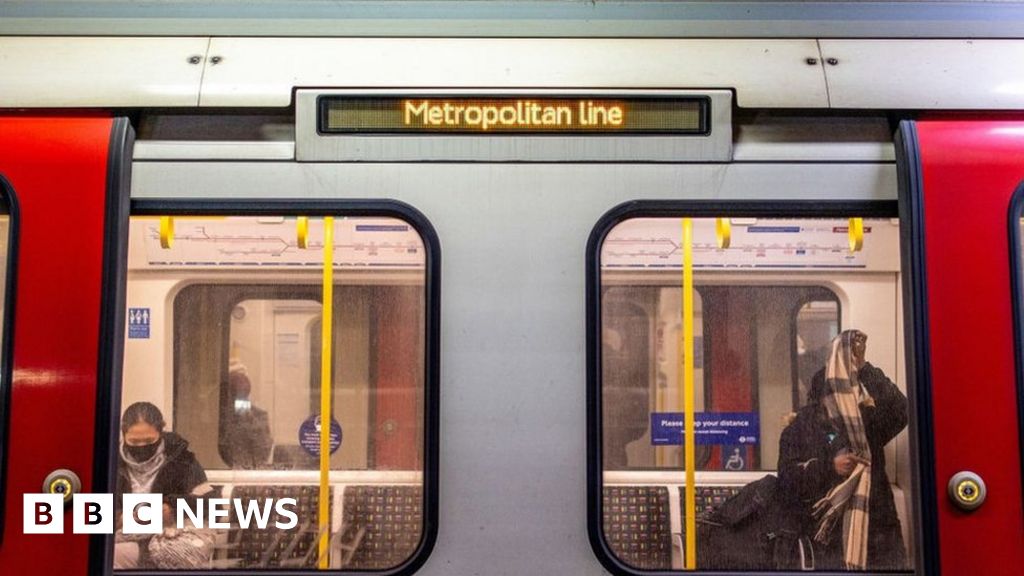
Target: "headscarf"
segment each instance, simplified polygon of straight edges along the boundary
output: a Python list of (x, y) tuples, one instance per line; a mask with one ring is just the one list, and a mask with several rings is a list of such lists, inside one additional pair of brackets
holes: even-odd
[(161, 437), (158, 446), (153, 456), (143, 462), (136, 461), (126, 449), (123, 441), (120, 449), (122, 457), (126, 465), (132, 493), (150, 493), (156, 477), (166, 460), (165, 451), (165, 443)]
[[(863, 335), (858, 330), (848, 330), (841, 333), (832, 340), (831, 351), (826, 368), (826, 386), (819, 401), (836, 431), (844, 437), (851, 452), (866, 462), (871, 463), (871, 453), (860, 408), (860, 404), (870, 404), (872, 400), (870, 394), (859, 382), (858, 369), (854, 361), (853, 348), (854, 339)], [(858, 462), (851, 474), (814, 505), (813, 513), (819, 522), (815, 540), (821, 543), (827, 542), (836, 523), (842, 518), (844, 561), (848, 569), (862, 570), (866, 568), (869, 521), (869, 500), (871, 485), (870, 465)]]
[[(151, 489), (156, 476), (165, 463), (165, 444), (163, 434), (165, 423), (161, 412), (158, 407), (149, 402), (136, 402), (125, 409), (121, 419), (122, 438), (120, 453), (126, 465), (132, 493), (149, 493)], [(126, 447), (124, 441), (124, 436), (132, 426), (141, 423), (148, 424), (161, 434), (157, 441), (158, 445), (153, 455), (144, 460), (137, 460)]]

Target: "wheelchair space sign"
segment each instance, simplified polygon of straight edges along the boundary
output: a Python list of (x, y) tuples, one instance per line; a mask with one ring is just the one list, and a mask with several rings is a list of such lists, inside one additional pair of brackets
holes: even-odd
[(150, 308), (129, 308), (128, 313), (128, 337), (131, 339), (150, 339), (150, 323), (151, 317), (150, 312)]

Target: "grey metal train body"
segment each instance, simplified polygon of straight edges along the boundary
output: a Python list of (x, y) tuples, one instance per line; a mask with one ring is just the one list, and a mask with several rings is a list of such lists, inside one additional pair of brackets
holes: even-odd
[[(884, 118), (804, 119), (761, 117), (751, 124), (731, 126), (731, 93), (707, 90), (719, 112), (711, 122), (719, 147), (675, 142), (679, 156), (665, 157), (674, 143), (651, 145), (640, 137), (535, 136), (551, 153), (549, 161), (511, 136), (483, 139), (478, 136), (417, 137), (380, 146), (382, 157), (340, 162), (321, 157), (314, 163), (278, 156), (279, 143), (234, 148), (217, 143), (137, 142), (133, 170), (132, 199), (240, 199), (244, 205), (264, 199), (394, 199), (417, 208), (433, 225), (442, 249), (439, 478), (440, 499), (436, 545), (419, 574), (605, 573), (589, 543), (587, 525), (587, 461), (586, 282), (587, 240), (604, 213), (633, 200), (745, 201), (893, 201), (897, 187), (889, 127)], [(884, 361), (896, 377), (896, 332), (894, 300), (873, 319), (862, 303), (847, 304), (845, 323), (878, 325), (891, 355)], [(621, 485), (660, 483), (678, 488), (683, 482), (682, 469), (645, 470), (617, 479)], [(732, 279), (740, 286), (795, 282), (785, 272), (761, 273)], [(804, 276), (795, 284), (857, 284), (857, 277)], [(683, 567), (679, 519), (667, 569)], [(742, 471), (717, 479), (720, 485), (737, 486), (763, 475)], [(662, 274), (657, 283), (672, 285), (679, 273)], [(416, 154), (437, 155), (431, 162), (415, 161)], [(616, 160), (596, 161), (592, 153), (615, 156)], [(638, 91), (629, 95), (662, 95), (664, 91)], [(303, 141), (297, 136), (294, 155), (301, 156)], [(244, 158), (231, 157), (244, 149)]]
[[(434, 311), (421, 293), (410, 311), (439, 323), (439, 356), (414, 366), (414, 412), (384, 408), (386, 397), (368, 398), (393, 357), (424, 355), (422, 330), (410, 341), (382, 338), (384, 312), (359, 300), (400, 296), (345, 294), (334, 329), (343, 343), (337, 362), (357, 362), (336, 399), (354, 402), (334, 411), (344, 431), (339, 459), (330, 461), (338, 539), (330, 567), (392, 570), (408, 558), (377, 565), (357, 548), (372, 535), (385, 547), (389, 529), (345, 534), (346, 509), (361, 505), (351, 487), (436, 484), (436, 518), (414, 538), (436, 538), (417, 575), (603, 574), (608, 570), (683, 570), (694, 535), (686, 529), (688, 471), (700, 486), (724, 491), (696, 493), (710, 508), (752, 481), (775, 473), (784, 418), (808, 400), (811, 376), (800, 364), (845, 328), (861, 328), (871, 337), (867, 358), (906, 394), (893, 118), (923, 110), (1020, 108), (1024, 103), (1011, 72), (1024, 49), (1017, 40), (957, 40), (955, 32), (904, 23), (900, 39), (874, 40), (863, 22), (844, 40), (805, 24), (806, 38), (757, 38), (748, 21), (744, 38), (572, 38), (534, 28), (536, 38), (411, 37), (265, 38), (234, 35), (139, 37), (0, 36), (0, 77), (13, 79), (0, 95), (0, 108), (126, 108), (136, 121), (130, 198), (144, 210), (133, 220), (128, 261), (128, 307), (151, 312), (161, 348), (140, 351), (157, 337), (127, 341), (121, 407), (142, 399), (157, 404), (190, 439), (212, 483), (225, 487), (316, 485), (315, 464), (293, 466), (282, 456), (292, 440), (320, 397), (314, 379), (318, 273), (263, 269), (222, 249), (235, 239), (214, 240), (225, 266), (159, 258), (161, 208), (177, 214), (179, 243), (195, 240), (181, 231), (216, 230), (234, 207), (247, 226), (288, 224), (301, 214), (288, 203), (345, 217), (351, 201), (362, 202), (357, 218), (403, 218), (374, 212), (375, 200), (401, 201), (430, 223), (439, 248), (440, 307)], [(374, 121), (333, 133), (323, 104), (334, 98), (484, 106), (488, 102), (624, 102), (627, 106), (653, 99), (703, 101), (701, 130), (529, 129), (518, 116), (503, 132), (446, 120), (402, 133)], [(193, 418), (183, 411), (232, 400), (236, 373), (247, 373), (244, 400), (267, 410), (275, 451), (250, 468), (232, 467), (217, 436), (224, 434), (223, 411)], [(697, 413), (753, 415), (759, 422), (749, 440), (701, 444), (688, 464), (680, 442), (655, 425), (656, 416), (682, 413), (697, 370)], [(920, 570), (920, 533), (911, 435), (904, 430), (886, 446), (887, 470), (905, 554), (903, 568)], [(184, 317), (201, 323), (205, 308), (181, 296), (198, 284), (189, 297), (222, 305), (224, 321), (194, 338), (224, 352), (209, 364), (217, 373), (201, 386), (181, 379)], [(380, 272), (339, 271), (340, 283), (372, 287), (430, 284), (422, 263)], [(378, 447), (393, 430), (412, 425), (417, 454), (407, 461)], [(695, 261), (682, 257), (683, 236), (660, 232), (689, 214), (697, 218)], [(219, 568), (288, 568), (256, 545), (256, 560), (225, 556)], [(682, 275), (694, 265), (699, 310), (684, 310)], [(259, 314), (280, 323), (246, 341), (243, 324)], [(244, 350), (255, 341), (277, 359), (273, 374)], [(724, 352), (741, 317), (749, 341), (731, 357)], [(696, 344), (685, 352), (681, 314), (697, 322)], [(306, 285), (275, 309), (273, 285)], [(189, 202), (213, 200), (218, 208), (189, 220)], [(217, 285), (257, 285), (254, 291), (218, 296)], [(731, 224), (734, 250), (716, 233), (715, 219)], [(631, 336), (644, 341), (624, 361), (617, 355)], [(610, 251), (609, 238), (640, 244), (635, 250)], [(420, 514), (433, 503), (418, 492), (411, 505)], [(280, 380), (290, 361), (301, 384)], [(437, 393), (438, 420), (429, 417), (430, 393)], [(798, 262), (811, 249), (820, 251), (813, 266)], [(850, 227), (866, 219), (857, 248)], [(406, 417), (410, 421), (377, 419), (375, 410)], [(622, 408), (631, 394), (640, 396), (639, 409)], [(698, 357), (688, 370), (675, 365), (685, 356)], [(736, 399), (736, 378), (745, 382), (745, 399)], [(283, 327), (288, 316), (303, 328)], [(279, 207), (283, 220), (267, 219)]]

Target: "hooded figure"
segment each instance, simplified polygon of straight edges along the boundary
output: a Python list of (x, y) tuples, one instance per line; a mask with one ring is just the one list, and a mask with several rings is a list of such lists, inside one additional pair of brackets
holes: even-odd
[(833, 339), (826, 367), (813, 377), (807, 405), (800, 410), (794, 420), (782, 433), (778, 468), (780, 494), (798, 530), (815, 541), (815, 569), (903, 569), (906, 565), (906, 553), (892, 492), (886, 470), (884, 447), (907, 425), (907, 399), (881, 370), (865, 361), (867, 335), (857, 330), (846, 330)]
[(223, 408), (219, 448), (222, 459), (234, 469), (257, 469), (266, 466), (273, 446), (267, 412), (254, 406), (250, 398), (252, 386), (244, 368), (230, 371), (227, 385), (230, 402)]

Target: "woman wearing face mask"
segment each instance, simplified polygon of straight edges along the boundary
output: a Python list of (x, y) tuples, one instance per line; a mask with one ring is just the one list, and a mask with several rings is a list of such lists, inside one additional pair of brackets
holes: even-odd
[[(178, 498), (189, 499), (206, 495), (212, 491), (204, 470), (188, 447), (188, 442), (176, 433), (164, 430), (165, 424), (162, 414), (156, 406), (147, 402), (139, 402), (127, 407), (121, 421), (122, 439), (115, 495), (115, 506), (120, 506), (124, 493), (160, 494), (163, 498), (165, 527), (175, 519), (174, 505)], [(119, 530), (115, 550), (114, 569), (144, 567), (146, 562), (146, 539), (127, 539)]]

